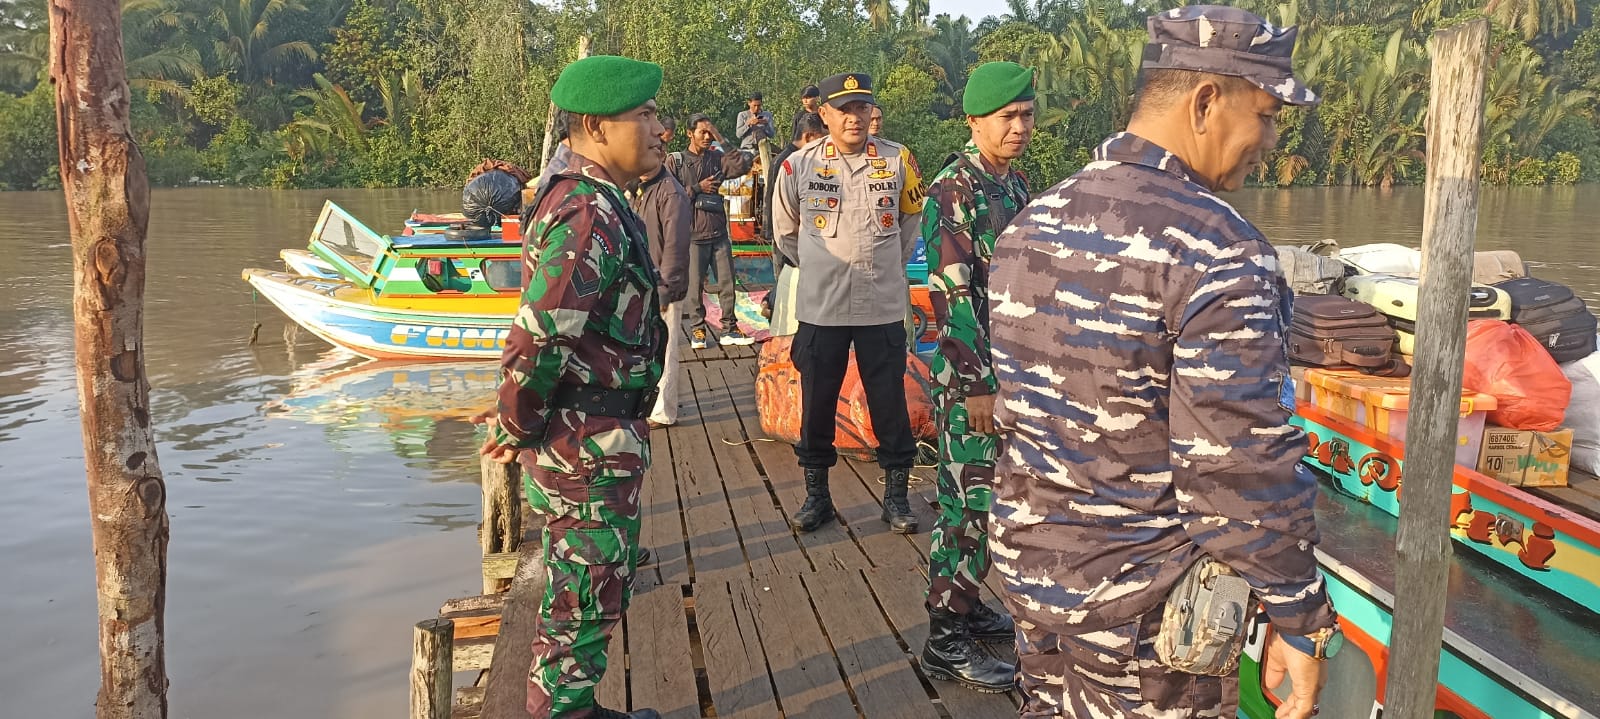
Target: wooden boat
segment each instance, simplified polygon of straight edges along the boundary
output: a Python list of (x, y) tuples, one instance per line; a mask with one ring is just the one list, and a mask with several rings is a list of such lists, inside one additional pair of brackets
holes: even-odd
[[(1584, 513), (1584, 508), (1560, 502), (1559, 493), (1513, 487), (1457, 464), (1453, 479), (1451, 534), (1458, 544), (1594, 612), (1600, 612), (1600, 518)], [(1305, 463), (1331, 478), (1333, 488), (1397, 517), (1403, 480), (1404, 448), (1399, 442), (1313, 406), (1304, 406), (1297, 411), (1297, 423), (1306, 430), (1311, 445)]]
[[(1473, 719), (1589, 718), (1600, 714), (1600, 687), (1592, 679), (1600, 661), (1600, 550), (1600, 480), (1575, 475), (1579, 487), (1561, 490), (1512, 488), (1466, 467), (1456, 466), (1450, 523), (1454, 540), (1473, 551), (1457, 553), (1452, 567), (1436, 709), (1439, 717)], [(1321, 476), (1324, 485), (1317, 510), (1322, 539), (1317, 555), (1347, 638), (1345, 650), (1331, 660), (1329, 684), (1322, 694), (1322, 717), (1381, 717), (1395, 586), (1394, 541), (1403, 476), (1404, 445), (1315, 406), (1301, 405), (1294, 420), (1307, 431), (1310, 450), (1304, 462)], [(1263, 687), (1258, 665), (1269, 627), (1259, 618), (1241, 669), (1241, 717), (1268, 719), (1287, 688)]]
[(521, 278), (520, 244), (495, 238), (465, 241), (427, 233), (390, 237), (374, 232), (330, 201), (324, 205), (306, 251), (282, 254), (292, 273), (246, 268), (242, 276), (255, 290), (300, 325), (330, 343), (372, 358), (498, 359), (518, 304)]
[[(1446, 719), (1594, 719), (1600, 708), (1600, 686), (1593, 681), (1595, 668), (1600, 666), (1600, 629), (1590, 612), (1474, 554), (1458, 554), (1449, 575), (1449, 594), (1434, 716)], [(1399, 520), (1382, 510), (1324, 485), (1317, 509), (1322, 537), (1317, 553), (1347, 640), (1342, 651), (1329, 661), (1329, 680), (1320, 696), (1321, 716), (1333, 719), (1382, 717), (1395, 584), (1393, 541)], [(1240, 677), (1240, 716), (1250, 719), (1271, 719), (1278, 702), (1290, 689), (1263, 686), (1260, 669), (1261, 653), (1271, 630), (1259, 617), (1242, 661)]]

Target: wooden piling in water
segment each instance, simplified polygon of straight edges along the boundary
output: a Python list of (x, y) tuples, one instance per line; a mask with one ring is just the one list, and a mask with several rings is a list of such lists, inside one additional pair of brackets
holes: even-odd
[(149, 190), (143, 158), (131, 135), (130, 104), (121, 30), (121, 6), (119, 0), (49, 0), (49, 65), (57, 118), (59, 166), (72, 242), (75, 366), (86, 469), (98, 599), (98, 631), (101, 677), (95, 712), (100, 719), (156, 719), (168, 716), (164, 645), (164, 617), (169, 519), (165, 509), (166, 491), (154, 444), (143, 343), (143, 320)]
[(510, 587), (510, 573), (491, 571), (489, 559), (496, 555), (510, 555), (514, 558), (519, 548), (522, 533), (520, 487), (521, 470), (518, 463), (501, 464), (486, 456), (480, 458), (482, 508), (482, 523), (480, 527), (480, 543), (484, 558), (483, 593), (490, 594), (504, 591)]
[(453, 622), (449, 619), (435, 618), (418, 622), (414, 629), (413, 655), (410, 682), (410, 719), (450, 719), (452, 703)]
[(1481, 19), (1434, 33), (1429, 45), (1432, 61), (1431, 88), (1426, 129), (1428, 143), (1421, 283), (1416, 350), (1407, 431), (1405, 475), (1396, 544), (1396, 594), (1384, 712), (1390, 719), (1427, 719), (1434, 716), (1451, 544), (1448, 525), (1464, 355), (1480, 178), (1480, 142), (1484, 113), (1484, 93), (1489, 27)]

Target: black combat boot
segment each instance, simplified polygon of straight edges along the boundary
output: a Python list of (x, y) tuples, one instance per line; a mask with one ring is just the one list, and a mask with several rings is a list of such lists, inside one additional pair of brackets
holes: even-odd
[(994, 610), (984, 603), (978, 602), (966, 616), (970, 636), (977, 641), (1012, 642), (1016, 639), (1013, 619), (1009, 614)]
[(912, 513), (907, 498), (909, 475), (909, 469), (888, 469), (885, 475), (885, 484), (884, 507), (881, 517), (882, 521), (889, 523), (892, 531), (901, 534), (917, 533), (918, 521)]
[(930, 634), (921, 656), (922, 667), (931, 678), (957, 682), (971, 689), (986, 693), (1003, 693), (1015, 687), (1016, 666), (983, 653), (969, 635), (966, 616), (946, 611), (929, 609)]
[(595, 708), (594, 719), (660, 719), (660, 715), (655, 709), (641, 709), (626, 713), (597, 706)]
[(831, 500), (829, 489), (827, 468), (805, 468), (805, 480), (807, 491), (807, 499), (801, 508), (789, 520), (791, 527), (802, 532), (811, 532), (836, 517), (836, 512)]

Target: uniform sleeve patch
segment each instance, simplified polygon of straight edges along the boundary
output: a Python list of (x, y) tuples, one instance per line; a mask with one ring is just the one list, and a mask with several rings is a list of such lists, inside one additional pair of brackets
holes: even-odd
[(793, 175), (793, 171), (791, 166), (789, 160), (785, 159), (781, 164), (782, 169), (786, 175)]

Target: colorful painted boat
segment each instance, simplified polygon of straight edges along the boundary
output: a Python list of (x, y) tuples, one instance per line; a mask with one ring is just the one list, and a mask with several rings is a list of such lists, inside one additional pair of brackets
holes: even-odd
[(370, 358), (399, 358), (495, 359), (500, 356), (518, 301), (521, 280), (520, 243), (491, 239), (463, 241), (428, 232), (392, 238), (372, 231), (337, 205), (328, 201), (319, 216), (306, 251), (282, 254), (291, 272), (245, 269), (242, 276), (257, 292), (284, 312), (289, 318), (326, 341)]
[[(1450, 531), (1458, 543), (1475, 551), (1456, 553), (1449, 576), (1449, 597), (1436, 703), (1436, 717), (1468, 719), (1594, 718), (1600, 711), (1600, 685), (1592, 680), (1600, 666), (1600, 550), (1600, 518), (1457, 465), (1455, 472)], [(1347, 637), (1346, 650), (1331, 660), (1329, 684), (1322, 694), (1322, 717), (1381, 717), (1395, 587), (1394, 542), (1403, 479), (1404, 445), (1317, 407), (1302, 404), (1294, 421), (1307, 431), (1311, 448), (1304, 462), (1324, 479), (1317, 512), (1322, 538), (1317, 554)], [(1286, 688), (1263, 687), (1259, 663), (1269, 627), (1259, 619), (1241, 670), (1241, 717), (1269, 719)]]
[[(1542, 498), (1525, 489), (1510, 486), (1458, 464), (1453, 479), (1451, 534), (1459, 544), (1594, 612), (1600, 613), (1600, 521), (1576, 509)], [(1305, 463), (1331, 477), (1334, 488), (1397, 517), (1403, 480), (1404, 446), (1399, 442), (1313, 406), (1301, 406), (1295, 422), (1306, 430), (1311, 446)]]
[[(1451, 570), (1434, 716), (1443, 719), (1594, 719), (1600, 710), (1600, 684), (1593, 680), (1600, 663), (1600, 626), (1588, 611), (1474, 554), (1456, 554)], [(1320, 695), (1320, 717), (1331, 719), (1376, 719), (1382, 716), (1394, 601), (1394, 536), (1399, 520), (1380, 509), (1334, 489), (1331, 481), (1325, 483), (1317, 510), (1322, 539), (1317, 555), (1346, 637), (1344, 649), (1329, 661), (1329, 681)], [(1240, 715), (1249, 719), (1269, 719), (1289, 687), (1264, 687), (1260, 655), (1272, 629), (1259, 617), (1240, 667)]]

